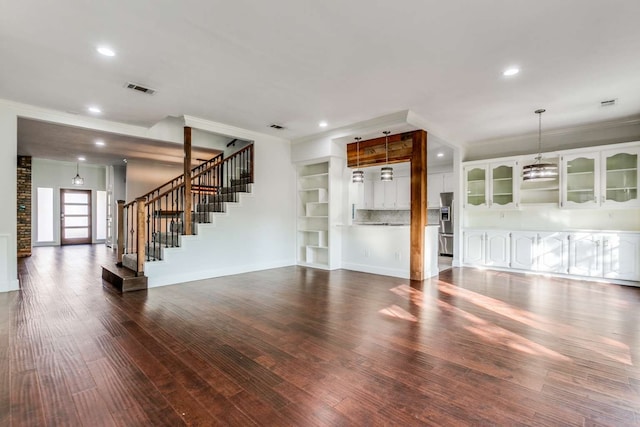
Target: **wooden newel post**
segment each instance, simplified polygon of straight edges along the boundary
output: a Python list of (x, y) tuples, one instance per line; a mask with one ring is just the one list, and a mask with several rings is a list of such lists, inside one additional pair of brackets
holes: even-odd
[(184, 228), (183, 230), (184, 235), (192, 235), (192, 224), (191, 220), (192, 202), (191, 179), (191, 152), (192, 148), (191, 127), (184, 127), (184, 206), (183, 222)]
[(124, 214), (124, 210), (125, 200), (118, 200), (117, 203), (117, 265), (121, 267), (123, 258), (124, 248), (125, 227)]
[(144, 268), (146, 239), (145, 214), (146, 200), (143, 196), (136, 199), (137, 242), (137, 269), (136, 274), (141, 276), (144, 272)]

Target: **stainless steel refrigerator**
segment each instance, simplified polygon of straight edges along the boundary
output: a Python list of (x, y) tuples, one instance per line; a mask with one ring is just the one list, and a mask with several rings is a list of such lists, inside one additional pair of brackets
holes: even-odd
[(440, 203), (439, 248), (440, 255), (449, 256), (453, 256), (454, 227), (453, 214), (453, 192), (447, 192), (445, 193), (440, 193)]

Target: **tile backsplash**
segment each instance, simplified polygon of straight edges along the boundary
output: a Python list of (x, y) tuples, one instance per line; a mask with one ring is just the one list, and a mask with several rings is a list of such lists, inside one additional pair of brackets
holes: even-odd
[[(355, 211), (354, 223), (375, 223), (410, 224), (410, 210), (364, 210), (360, 209)], [(438, 223), (439, 219), (439, 209), (427, 209), (427, 223), (430, 224)]]
[(354, 222), (359, 223), (375, 223), (379, 222), (383, 223), (404, 224), (410, 224), (410, 210), (356, 210)]

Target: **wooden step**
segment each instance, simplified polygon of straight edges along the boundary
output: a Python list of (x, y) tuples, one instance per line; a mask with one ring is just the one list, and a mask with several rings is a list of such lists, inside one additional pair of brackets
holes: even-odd
[(148, 283), (148, 278), (143, 275), (137, 276), (136, 272), (126, 267), (113, 264), (114, 265), (102, 265), (102, 274), (103, 284), (108, 283), (121, 292), (128, 292), (147, 289)]

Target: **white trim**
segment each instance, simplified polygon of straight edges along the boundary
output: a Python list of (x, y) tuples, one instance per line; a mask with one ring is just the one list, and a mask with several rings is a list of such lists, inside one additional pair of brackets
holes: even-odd
[(270, 135), (241, 128), (191, 116), (185, 115), (184, 118), (185, 127), (190, 127), (223, 135), (252, 141), (259, 140), (269, 140), (281, 142), (291, 142), (285, 138), (275, 137)]
[(396, 277), (406, 279), (410, 278), (409, 272), (402, 269), (397, 269), (381, 267), (374, 266), (370, 265), (366, 265), (354, 263), (342, 262), (342, 269), (362, 272), (386, 276)]
[[(148, 276), (148, 287), (152, 288), (177, 284), (181, 284), (188, 282), (203, 280), (219, 277), (271, 269), (291, 266), (295, 266), (295, 262), (292, 258), (291, 260), (283, 260), (266, 263), (250, 264), (225, 268), (215, 268), (202, 270), (181, 272), (169, 275), (165, 274), (157, 276), (152, 275)], [(150, 270), (149, 266), (163, 261), (157, 261), (159, 262), (145, 263), (145, 271)]]

